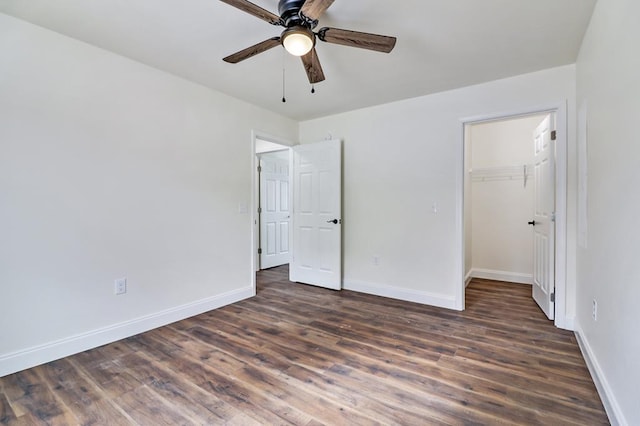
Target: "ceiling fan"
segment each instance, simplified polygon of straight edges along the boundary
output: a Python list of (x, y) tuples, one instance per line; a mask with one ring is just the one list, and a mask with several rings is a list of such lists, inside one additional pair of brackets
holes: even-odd
[(271, 38), (223, 58), (227, 63), (237, 63), (275, 47), (281, 45), (292, 55), (301, 57), (307, 75), (310, 83), (314, 84), (326, 80), (315, 49), (316, 40), (319, 39), (324, 42), (372, 50), (387, 53), (391, 52), (397, 42), (395, 37), (373, 34), (355, 31), (326, 27), (314, 32), (320, 17), (335, 0), (279, 0), (278, 9), (280, 16), (274, 14), (246, 0), (220, 0), (226, 3), (276, 26), (281, 26), (285, 28), (280, 36)]

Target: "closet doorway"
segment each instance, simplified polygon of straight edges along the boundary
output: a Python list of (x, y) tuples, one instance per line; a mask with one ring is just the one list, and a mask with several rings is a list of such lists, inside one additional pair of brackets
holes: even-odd
[(554, 319), (554, 312), (555, 204), (555, 151), (552, 139), (556, 113), (545, 112), (536, 114), (470, 123), (465, 126), (465, 186), (464, 191), (465, 285), (473, 278), (479, 278), (532, 285), (532, 295), (549, 319)]
[(257, 218), (256, 223), (257, 247), (256, 260), (257, 270), (261, 270), (288, 264), (290, 260), (289, 238), (291, 213), (290, 208), (290, 169), (291, 159), (289, 147), (255, 137), (257, 171), (256, 180)]

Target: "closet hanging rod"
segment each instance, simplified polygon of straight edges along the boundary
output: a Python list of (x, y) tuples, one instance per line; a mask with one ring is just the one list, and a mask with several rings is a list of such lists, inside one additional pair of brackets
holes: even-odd
[(524, 180), (524, 185), (526, 188), (527, 181), (532, 175), (532, 166), (528, 164), (523, 164), (523, 165), (495, 167), (473, 168), (469, 170), (472, 181), (477, 182), (504, 180)]

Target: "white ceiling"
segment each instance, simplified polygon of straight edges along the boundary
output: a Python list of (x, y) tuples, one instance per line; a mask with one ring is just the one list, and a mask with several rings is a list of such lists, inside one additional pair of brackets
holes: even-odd
[[(280, 33), (280, 29), (217, 0), (0, 0), (0, 11), (190, 80), (298, 120), (303, 120), (413, 97), (567, 64), (574, 63), (596, 0), (337, 0), (320, 20), (319, 27), (327, 26), (396, 36), (398, 40), (395, 50), (387, 54), (318, 42), (317, 50), (327, 79), (316, 86), (313, 96), (300, 60), (282, 53), (284, 49), (276, 48), (235, 65), (222, 62), (223, 57)], [(277, 14), (277, 0), (255, 0), (254, 3)], [(282, 103), (283, 65), (286, 72), (286, 103)]]

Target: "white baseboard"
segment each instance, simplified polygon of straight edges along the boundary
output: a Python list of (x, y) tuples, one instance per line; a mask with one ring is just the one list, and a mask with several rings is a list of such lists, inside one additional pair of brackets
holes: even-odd
[(345, 280), (343, 283), (343, 289), (401, 300), (450, 309), (456, 309), (456, 302), (454, 297), (450, 296), (425, 292), (381, 284), (368, 283), (359, 281)]
[(471, 269), (465, 276), (464, 280), (465, 284), (465, 289), (469, 284), (470, 282), (473, 277), (472, 275), (473, 273), (473, 269)]
[(560, 318), (561, 317), (556, 317), (555, 323), (556, 327), (566, 330), (570, 331), (574, 331), (575, 329), (575, 317), (564, 317), (564, 319)]
[(0, 377), (100, 346), (144, 332), (215, 309), (237, 302), (255, 295), (255, 288), (247, 287), (183, 305), (167, 309), (163, 311), (73, 336), (11, 353), (0, 355)]
[(579, 323), (575, 323), (575, 333), (579, 346), (603, 404), (606, 412), (609, 418), (610, 423), (614, 426), (627, 426), (628, 424), (624, 416), (608, 382), (587, 339)]
[(477, 278), (508, 282), (526, 284), (533, 285), (533, 278), (532, 274), (521, 273), (505, 271), (484, 269), (477, 268), (473, 268), (470, 272), (471, 278)]

